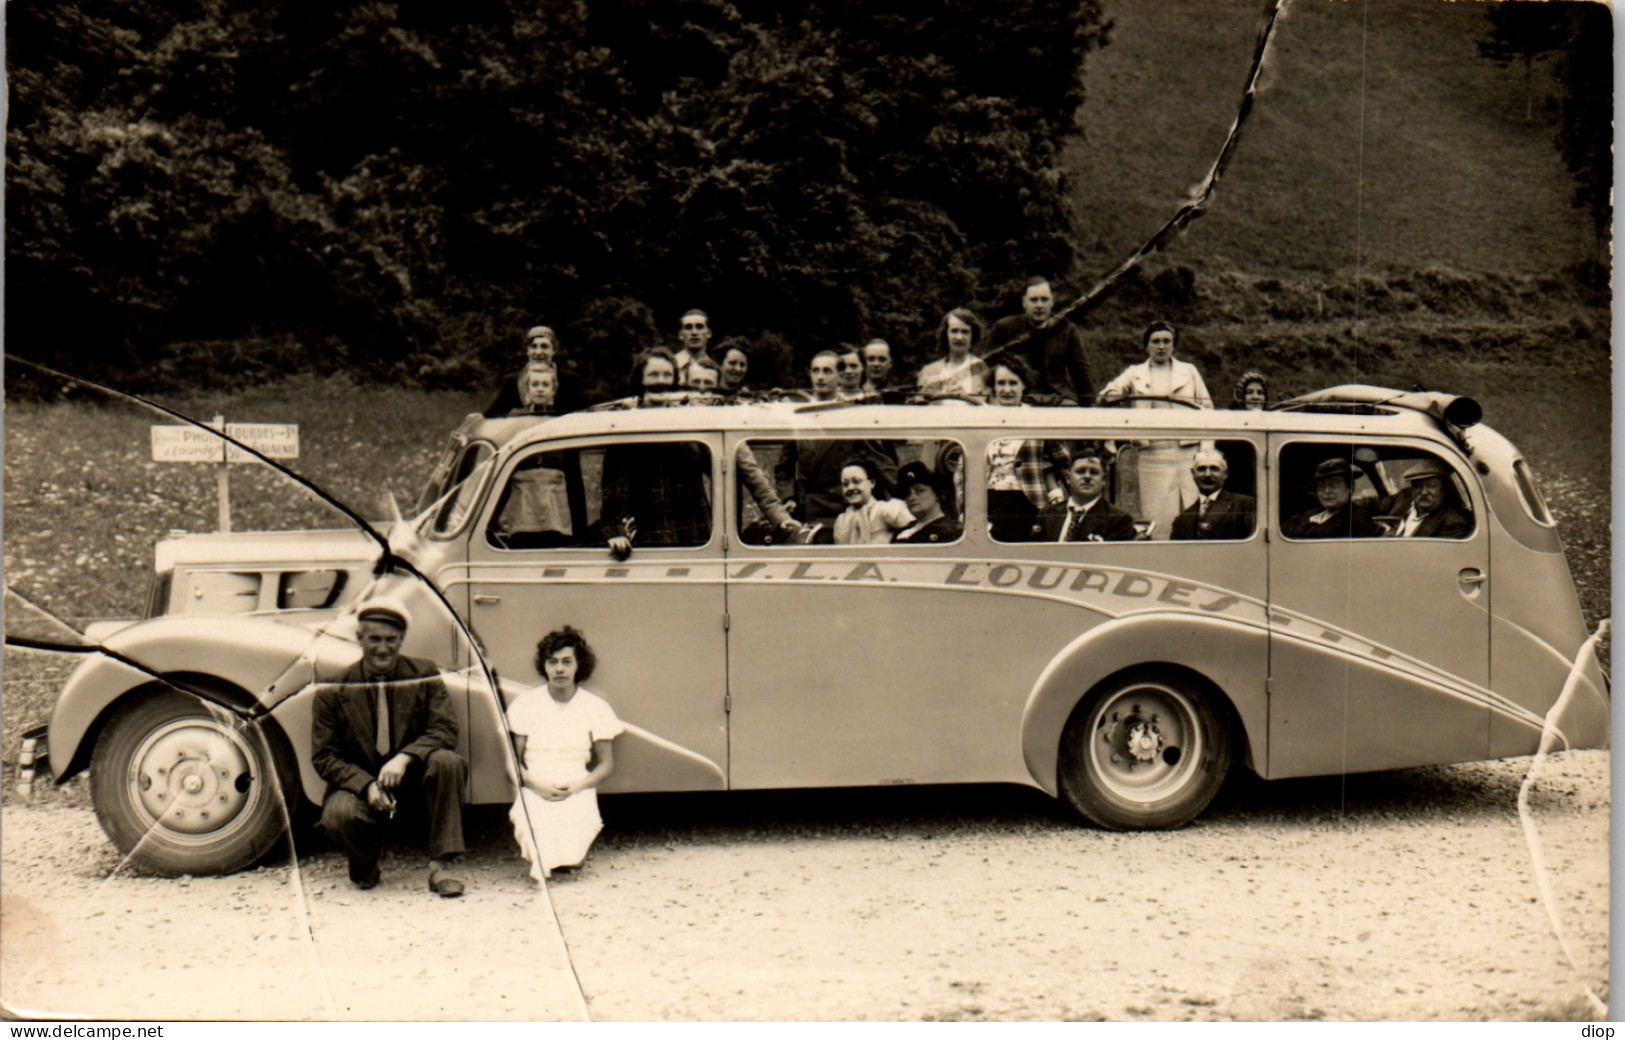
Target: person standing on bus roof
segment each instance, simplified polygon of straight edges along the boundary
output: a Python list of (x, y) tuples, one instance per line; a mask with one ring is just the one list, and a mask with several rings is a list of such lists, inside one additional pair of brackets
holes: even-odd
[[(1138, 398), (1132, 402), (1134, 408), (1183, 410), (1190, 406), (1208, 410), (1214, 406), (1200, 372), (1192, 365), (1173, 358), (1178, 333), (1168, 322), (1157, 321), (1148, 325), (1142, 337), (1148, 360), (1127, 367), (1102, 390), (1101, 399), (1107, 403), (1123, 395)], [(1159, 439), (1134, 443), (1138, 493), (1136, 514), (1153, 522), (1153, 537), (1166, 538), (1179, 511), (1196, 496), (1190, 470), (1199, 440)]]
[(1251, 496), (1233, 493), (1225, 489), (1228, 472), (1228, 463), (1223, 454), (1205, 444), (1196, 454), (1191, 468), (1199, 499), (1174, 518), (1171, 536), (1173, 540), (1238, 540), (1250, 537), (1255, 525), (1255, 502)]
[(677, 367), (677, 375), (680, 385), (686, 385), (687, 369), (691, 361), (701, 358), (712, 360), (707, 349), (712, 336), (707, 313), (698, 309), (690, 309), (680, 318), (679, 337), (681, 348), (675, 356)]
[(920, 369), (918, 380), (920, 392), (926, 396), (981, 396), (987, 392), (988, 367), (979, 356), (971, 352), (986, 336), (985, 324), (967, 308), (955, 308), (944, 315), (938, 327), (935, 338), (936, 349), (943, 355)]
[(865, 374), (862, 389), (866, 394), (878, 395), (891, 385), (893, 362), (890, 345), (886, 340), (878, 337), (867, 342), (862, 349), (861, 355), (863, 359)]
[(1105, 467), (1098, 448), (1090, 446), (1078, 450), (1074, 455), (1068, 475), (1070, 494), (1065, 502), (1048, 504), (1038, 513), (1039, 540), (1047, 542), (1094, 542), (1135, 540), (1137, 534), (1132, 516), (1105, 498)]
[(1049, 279), (1035, 276), (1028, 281), (1022, 299), (1023, 313), (999, 319), (991, 328), (990, 344), (994, 351), (1025, 336), (1030, 336), (1016, 355), (1024, 358), (1036, 377), (1028, 392), (1057, 396), (1063, 404), (1091, 404), (1094, 399), (1094, 383), (1081, 330), (1069, 320), (1062, 319), (1051, 324), (1054, 298)]
[(864, 364), (860, 351), (855, 347), (843, 347), (838, 356), (838, 392), (841, 399), (856, 400), (864, 396), (863, 388)]

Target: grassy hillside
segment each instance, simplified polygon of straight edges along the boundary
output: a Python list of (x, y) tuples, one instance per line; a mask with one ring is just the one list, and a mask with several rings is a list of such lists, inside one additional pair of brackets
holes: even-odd
[[(1552, 112), (1537, 105), (1534, 122), (1524, 122), (1522, 75), (1480, 57), (1475, 46), (1486, 25), (1483, 5), (1432, 0), (1294, 0), (1279, 28), (1256, 108), (1214, 206), (1169, 253), (1170, 260), (1196, 269), (1279, 275), (1407, 272), (1438, 264), (1469, 272), (1548, 273), (1594, 255), (1583, 215), (1570, 204), (1571, 183), (1552, 142)], [(1109, 0), (1108, 13), (1115, 23), (1110, 44), (1087, 66), (1087, 99), (1079, 117), (1088, 138), (1073, 149), (1076, 198), (1083, 225), (1084, 277), (1104, 271), (1148, 236), (1205, 175), (1234, 116), (1265, 5), (1255, 0)]]

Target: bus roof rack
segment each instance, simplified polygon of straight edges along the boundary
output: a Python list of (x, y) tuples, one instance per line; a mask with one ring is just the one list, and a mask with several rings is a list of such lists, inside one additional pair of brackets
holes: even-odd
[(1349, 384), (1297, 396), (1277, 404), (1272, 411), (1292, 411), (1379, 414), (1385, 412), (1410, 411), (1427, 415), (1454, 431), (1459, 432), (1479, 423), (1482, 418), (1482, 407), (1472, 398), (1425, 390), (1405, 391), (1359, 384)]

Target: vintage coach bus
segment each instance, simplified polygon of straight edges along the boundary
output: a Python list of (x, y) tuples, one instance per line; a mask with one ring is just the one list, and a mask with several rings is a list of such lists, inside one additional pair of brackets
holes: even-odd
[[(277, 842), (287, 817), (279, 801), (319, 803), (325, 788), (310, 766), (310, 685), (355, 660), (353, 604), (384, 589), (409, 599), (415, 617), (405, 652), (441, 663), (460, 713), (472, 802), (507, 802), (515, 796), (499, 704), (538, 680), (531, 661), (538, 636), (566, 622), (586, 631), (602, 661), (593, 685), (629, 724), (607, 792), (1006, 782), (1040, 787), (1105, 828), (1176, 828), (1203, 811), (1233, 764), (1273, 779), (1490, 759), (1532, 753), (1565, 679), (1577, 672), (1578, 689), (1554, 723), (1565, 747), (1603, 746), (1608, 738), (1608, 682), (1594, 657), (1577, 660), (1587, 634), (1557, 531), (1525, 460), (1462, 399), (1346, 386), (1260, 413), (1169, 409), (767, 404), (592, 411), (551, 418), (470, 419), (456, 434), (414, 517), (391, 526), (392, 551), (424, 577), (374, 574), (378, 548), (359, 533), (198, 535), (160, 543), (152, 616), (104, 638), (113, 655), (89, 660), (68, 682), (35, 748), (58, 782), (90, 766), (98, 815), (117, 844), (160, 872), (232, 871), (253, 862)], [(934, 472), (963, 533), (923, 544), (834, 544), (828, 523), (787, 534), (740, 477), (745, 459), (803, 516), (839, 490), (840, 460), (870, 458), (883, 486), (896, 467), (918, 459)], [(1024, 441), (1051, 459), (1103, 450), (1108, 490), (1136, 519), (1130, 540), (1041, 541), (1042, 523), (990, 526), (989, 455)], [(1457, 514), (1450, 531), (1407, 537), (1292, 537), (1293, 518), (1316, 511), (1316, 472), (1346, 471), (1361, 512), (1386, 530), (1401, 521), (1381, 515), (1417, 468), (1433, 470)], [(1186, 461), (1198, 444), (1224, 461), (1226, 491), (1253, 499), (1252, 515), (1213, 538), (1181, 538), (1150, 520), (1145, 459), (1158, 450)], [(652, 495), (653, 456), (686, 465), (687, 532), (638, 535), (626, 560), (605, 548), (606, 516)]]

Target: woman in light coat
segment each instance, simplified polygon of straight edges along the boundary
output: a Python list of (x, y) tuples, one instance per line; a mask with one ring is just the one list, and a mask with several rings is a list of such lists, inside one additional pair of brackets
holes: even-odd
[[(1170, 323), (1158, 321), (1148, 325), (1142, 337), (1148, 360), (1128, 366), (1100, 392), (1103, 404), (1124, 396), (1137, 398), (1130, 403), (1137, 408), (1181, 409), (1190, 406), (1211, 410), (1213, 402), (1200, 372), (1191, 364), (1173, 358), (1178, 333)], [(1174, 517), (1197, 495), (1191, 470), (1198, 440), (1137, 441), (1138, 508), (1130, 508), (1140, 518), (1154, 521), (1151, 538), (1168, 539)]]

